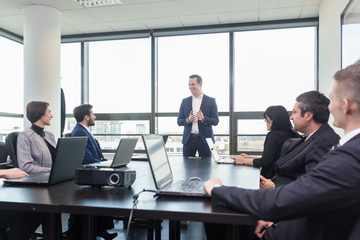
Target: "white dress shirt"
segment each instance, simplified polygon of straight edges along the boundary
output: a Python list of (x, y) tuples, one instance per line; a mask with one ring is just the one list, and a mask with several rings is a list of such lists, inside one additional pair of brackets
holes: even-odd
[[(203, 97), (203, 93), (198, 97), (196, 98), (193, 94), (192, 97), (192, 111), (193, 115), (195, 115), (200, 111), (200, 107), (202, 102)], [(195, 134), (199, 134), (198, 122), (196, 120), (194, 123), (193, 121), (191, 133)]]

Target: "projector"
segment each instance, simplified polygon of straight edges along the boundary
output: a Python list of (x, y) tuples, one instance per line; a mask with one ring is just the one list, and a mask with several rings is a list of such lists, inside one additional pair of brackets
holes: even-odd
[(89, 168), (88, 167), (84, 168), (79, 168), (75, 170), (75, 180), (74, 178), (75, 183), (81, 185), (104, 186), (108, 186), (127, 187), (131, 186), (134, 182), (136, 178), (136, 171), (128, 168), (101, 168), (93, 167)]

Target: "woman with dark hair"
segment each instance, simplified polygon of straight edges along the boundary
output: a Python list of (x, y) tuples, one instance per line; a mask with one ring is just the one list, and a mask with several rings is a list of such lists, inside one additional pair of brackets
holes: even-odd
[(286, 139), (291, 138), (297, 138), (301, 136), (293, 130), (288, 113), (283, 106), (269, 106), (263, 114), (268, 132), (265, 139), (263, 153), (261, 158), (247, 155), (248, 154), (243, 153), (237, 156), (233, 157), (235, 160), (235, 164), (243, 165), (247, 165), (257, 167), (261, 167), (261, 175), (265, 177), (270, 179), (274, 176), (275, 172), (275, 167), (274, 163), (280, 158), (281, 148)]
[(55, 154), (56, 142), (54, 135), (50, 132), (44, 130), (45, 126), (49, 126), (52, 118), (51, 110), (49, 106), (49, 103), (40, 101), (32, 101), (27, 104), (26, 113), (27, 118), (32, 124), (32, 126), (19, 134), (17, 141), (17, 156), (19, 168), (28, 173), (33, 173), (49, 171), (51, 170), (53, 154)]

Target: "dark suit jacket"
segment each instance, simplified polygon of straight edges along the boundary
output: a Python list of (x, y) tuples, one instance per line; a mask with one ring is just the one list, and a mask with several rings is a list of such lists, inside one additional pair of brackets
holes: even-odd
[(333, 146), (337, 144), (340, 138), (339, 137), (330, 126), (326, 123), (327, 124), (322, 124), (322, 126), (304, 142), (291, 150), (282, 157), (276, 161), (276, 173), (273, 180), (277, 187), (288, 183), (295, 180), (300, 176), (313, 169), (323, 158), (326, 154), (331, 148)]
[[(214, 136), (212, 128), (212, 125), (216, 126), (219, 121), (217, 105), (215, 99), (208, 96), (204, 94), (200, 108), (203, 113), (204, 117), (204, 122), (198, 121), (199, 132), (202, 140), (206, 145), (206, 138), (212, 138), (214, 142)], [(192, 123), (187, 123), (186, 119), (188, 118), (190, 113), (192, 110), (192, 95), (190, 97), (183, 99), (179, 110), (177, 122), (179, 126), (184, 126), (183, 136), (182, 143), (185, 144), (187, 143), (190, 137), (192, 127)]]
[(280, 157), (282, 146), (285, 141), (289, 138), (293, 138), (300, 137), (298, 134), (293, 131), (269, 131), (265, 139), (263, 153), (261, 158), (255, 159), (253, 161), (253, 166), (256, 167), (261, 168), (261, 175), (268, 179), (274, 176), (276, 170), (275, 163)]
[(294, 181), (284, 186), (273, 189), (250, 190), (224, 186), (212, 189), (212, 200), (214, 204), (222, 204), (234, 209), (247, 213), (257, 218), (272, 221), (277, 221), (290, 219), (305, 218), (298, 220), (302, 221), (301, 227), (294, 232), (294, 238), (287, 238), (290, 239), (335, 240), (346, 239), (350, 233), (360, 214), (360, 133), (347, 142), (342, 146), (334, 150), (330, 150), (324, 158), (313, 170)]
[(97, 141), (93, 136), (84, 126), (79, 123), (78, 122), (71, 133), (72, 138), (73, 137), (78, 136), (87, 136), (88, 138), (86, 149), (84, 157), (83, 164), (89, 164), (98, 162), (106, 160), (103, 155), (100, 147)]

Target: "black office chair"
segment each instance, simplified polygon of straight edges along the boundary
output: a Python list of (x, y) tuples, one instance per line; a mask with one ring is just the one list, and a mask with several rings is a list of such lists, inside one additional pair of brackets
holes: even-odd
[(17, 139), (19, 132), (12, 132), (8, 134), (6, 138), (6, 144), (11, 161), (13, 166), (15, 167), (19, 167), (17, 157)]
[(10, 159), (8, 159), (9, 154), (8, 151), (7, 147), (5, 142), (0, 142), (0, 169), (4, 169), (12, 167), (12, 165)]
[(280, 157), (282, 156), (290, 150), (297, 146), (301, 142), (305, 139), (302, 138), (288, 138), (283, 144), (281, 149), (280, 156)]

